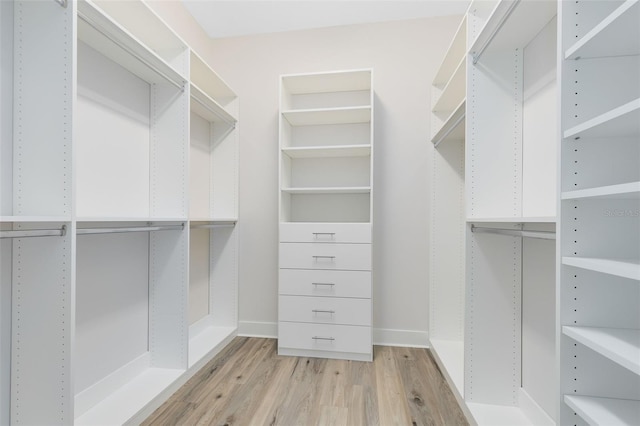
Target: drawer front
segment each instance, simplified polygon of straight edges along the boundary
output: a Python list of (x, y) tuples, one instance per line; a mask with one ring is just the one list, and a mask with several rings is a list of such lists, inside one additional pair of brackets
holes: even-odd
[(279, 321), (335, 324), (368, 326), (371, 325), (371, 299), (341, 298), (297, 296), (279, 296)]
[(355, 270), (360, 270), (371, 271), (371, 244), (338, 244), (316, 243), (280, 243), (280, 259), (279, 257), (280, 268), (303, 269)]
[(371, 272), (367, 271), (343, 271), (321, 270), (281, 269), (279, 272), (279, 294), (284, 295), (317, 296), (349, 297), (364, 298), (371, 298), (372, 289)]
[(360, 353), (369, 354), (372, 350), (371, 328), (367, 327), (319, 324), (280, 322), (279, 327), (278, 346), (281, 348), (286, 348), (306, 350), (316, 350), (342, 352)]
[(280, 242), (306, 242), (329, 243), (371, 243), (371, 224), (367, 223), (341, 224), (329, 223), (280, 223)]

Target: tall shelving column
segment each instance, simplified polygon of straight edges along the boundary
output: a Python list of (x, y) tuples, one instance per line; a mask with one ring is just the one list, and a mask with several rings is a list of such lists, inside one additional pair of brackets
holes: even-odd
[(325, 357), (370, 361), (373, 357), (372, 334), (372, 274), (373, 126), (373, 104), (372, 69), (281, 76), (280, 123), (280, 160), (279, 293), (278, 352), (282, 355)]
[(562, 1), (560, 9), (561, 42), (559, 56), (562, 89), (561, 142), (560, 249), (557, 257), (559, 314), (558, 325), (560, 380), (560, 423), (565, 424), (619, 424), (634, 425), (640, 423), (640, 77), (640, 2), (636, 0), (620, 1)]

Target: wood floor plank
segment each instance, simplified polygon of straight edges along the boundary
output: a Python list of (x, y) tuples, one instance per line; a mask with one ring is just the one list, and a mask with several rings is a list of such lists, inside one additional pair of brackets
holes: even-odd
[(237, 338), (143, 422), (144, 426), (171, 425), (217, 425), (221, 426), (246, 425), (303, 426), (314, 425), (383, 426), (408, 425), (467, 425), (466, 419), (428, 350), (411, 348), (374, 347), (374, 362), (364, 362), (278, 356), (276, 339)]

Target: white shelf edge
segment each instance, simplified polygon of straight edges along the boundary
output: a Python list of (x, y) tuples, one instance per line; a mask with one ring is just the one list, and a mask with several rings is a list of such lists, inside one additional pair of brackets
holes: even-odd
[(564, 395), (564, 402), (584, 420), (591, 425), (610, 425), (614, 424), (623, 425), (636, 425), (640, 416), (640, 401), (636, 400), (630, 400), (569, 395)]
[(282, 192), (293, 194), (365, 194), (371, 192), (371, 187), (320, 187), (306, 188), (288, 187), (286, 188), (281, 188)]
[(200, 64), (210, 76), (207, 83), (209, 86), (213, 81), (217, 87), (213, 89), (213, 90), (222, 92), (211, 96), (213, 99), (218, 98), (236, 98), (237, 96), (235, 93), (222, 77), (192, 48), (190, 48), (190, 59), (191, 63), (190, 72), (190, 79), (193, 83), (199, 79), (194, 74), (196, 67), (193, 66), (195, 61), (200, 63)]
[(281, 113), (285, 115), (302, 114), (322, 113), (327, 112), (345, 112), (357, 110), (368, 110), (372, 109), (370, 105), (361, 105), (359, 106), (338, 107), (324, 108), (299, 109), (295, 109), (285, 110)]
[(232, 222), (237, 223), (239, 218), (235, 217), (222, 218), (204, 217), (194, 217), (187, 219), (191, 222), (208, 222), (212, 223), (221, 222), (226, 222), (224, 223)]
[(469, 223), (556, 223), (557, 221), (556, 216), (543, 216), (541, 217), (493, 217), (477, 218), (467, 217), (466, 222)]
[(37, 223), (60, 222), (72, 222), (71, 217), (67, 216), (0, 216), (0, 223)]
[(156, 218), (148, 217), (78, 217), (74, 220), (79, 223), (86, 222), (84, 223), (105, 222), (115, 222), (113, 223), (122, 222), (151, 222), (155, 223), (160, 222), (185, 222), (189, 219), (185, 217), (160, 217)]
[(640, 182), (631, 182), (629, 183), (620, 184), (570, 191), (563, 192), (561, 196), (562, 200), (568, 200), (592, 198), (636, 198), (640, 196)]
[(345, 156), (366, 156), (371, 154), (371, 144), (363, 144), (361, 145), (348, 145), (326, 146), (293, 147), (284, 147), (280, 150), (291, 158), (304, 158), (321, 157), (336, 156), (340, 157)]
[(634, 112), (640, 113), (640, 98), (631, 101), (625, 104), (584, 122), (569, 129), (564, 132), (564, 138), (577, 138), (583, 133), (621, 117)]
[(441, 142), (448, 140), (447, 137), (459, 126), (464, 122), (466, 114), (466, 97), (454, 110), (448, 118), (444, 122), (433, 138), (431, 140), (433, 144), (437, 147)]
[(598, 258), (574, 257), (564, 256), (562, 258), (562, 264), (565, 265), (621, 277), (640, 281), (640, 261), (636, 260), (634, 261), (621, 259), (619, 260)]
[(583, 327), (575, 326), (563, 326), (562, 329), (563, 334), (582, 344), (614, 362), (622, 366), (637, 375), (640, 375), (640, 330), (613, 328)]
[(640, 4), (640, 0), (627, 0), (609, 15), (599, 23), (595, 27), (579, 40), (565, 51), (564, 58), (568, 60), (576, 59), (581, 56), (580, 50), (586, 47), (601, 34), (605, 30), (615, 23), (615, 21), (626, 13), (633, 13), (628, 11), (639, 4)]
[[(433, 106), (432, 111), (435, 112), (445, 112), (456, 108), (456, 106), (451, 107), (452, 101), (448, 98), (451, 97), (450, 93), (458, 87), (458, 85), (462, 86), (463, 98), (465, 100), (465, 80), (464, 80), (466, 73), (466, 58), (464, 56), (454, 71), (450, 79), (442, 90), (441, 95)], [(460, 102), (456, 103), (459, 107)], [(462, 84), (459, 80), (462, 80)]]
[[(191, 89), (191, 98), (208, 112), (204, 118), (212, 122), (223, 122), (230, 126), (236, 125), (237, 119), (227, 111), (221, 105), (205, 92), (192, 82), (190, 83)], [(198, 113), (198, 107), (194, 108), (192, 107), (192, 111)]]
[(444, 57), (433, 80), (433, 86), (440, 87), (446, 84), (450, 79), (451, 75), (455, 72), (455, 68), (451, 72), (451, 63), (457, 64), (459, 60), (456, 56), (452, 56), (455, 48), (458, 48), (457, 43), (461, 43), (463, 44), (461, 57), (464, 59), (466, 55), (466, 28), (467, 18), (465, 14), (462, 19), (448, 47)]

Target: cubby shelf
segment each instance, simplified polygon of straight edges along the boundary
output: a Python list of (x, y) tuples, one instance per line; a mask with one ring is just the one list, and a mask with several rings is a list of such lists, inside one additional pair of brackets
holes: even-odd
[(324, 108), (314, 109), (306, 109), (283, 111), (282, 113), (291, 126), (305, 126), (335, 124), (343, 124), (366, 123), (371, 121), (371, 106), (356, 106), (354, 107)]
[(610, 137), (623, 136), (640, 135), (640, 98), (639, 98), (591, 119), (569, 129), (564, 132), (564, 137), (577, 139), (582, 137), (587, 138)]
[(636, 260), (616, 259), (594, 258), (563, 256), (561, 262), (565, 265), (608, 274), (621, 277), (628, 278), (640, 281), (640, 261)]
[(636, 425), (640, 416), (640, 401), (620, 399), (591, 397), (586, 396), (564, 395), (564, 402), (570, 407), (584, 420), (591, 425)]
[(466, 100), (462, 100), (458, 106), (453, 111), (445, 120), (442, 125), (431, 139), (432, 143), (437, 147), (442, 142), (448, 140), (462, 140), (465, 136), (465, 120)]
[(602, 199), (640, 199), (640, 182), (630, 182), (621, 184), (611, 185), (593, 188), (571, 191), (562, 192), (562, 200), (587, 199), (601, 198)]
[(580, 59), (608, 56), (623, 56), (640, 54), (640, 27), (638, 23), (640, 19), (640, 0), (626, 0), (612, 13), (603, 20), (565, 52), (565, 59)]
[(563, 326), (562, 329), (563, 334), (588, 347), (607, 358), (626, 368), (636, 374), (640, 376), (640, 330), (616, 328), (583, 327), (569, 326)]
[(281, 189), (284, 193), (297, 194), (365, 194), (371, 192), (371, 187), (328, 187), (306, 188), (289, 188), (285, 187)]
[(319, 158), (342, 157), (350, 157), (367, 156), (371, 154), (371, 145), (346, 145), (342, 146), (321, 146), (299, 147), (282, 148), (282, 152), (291, 158)]

